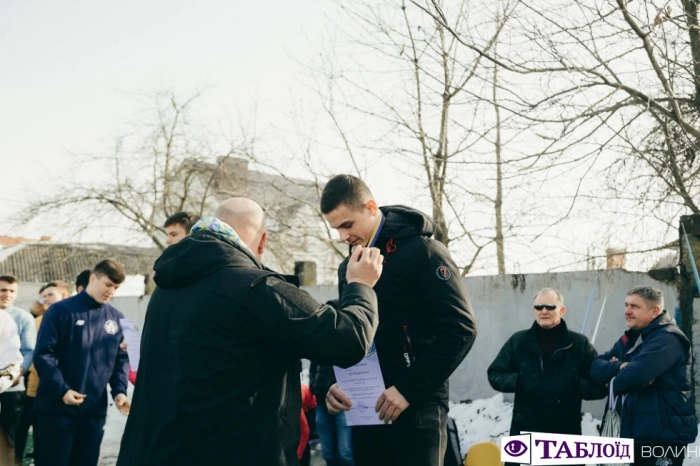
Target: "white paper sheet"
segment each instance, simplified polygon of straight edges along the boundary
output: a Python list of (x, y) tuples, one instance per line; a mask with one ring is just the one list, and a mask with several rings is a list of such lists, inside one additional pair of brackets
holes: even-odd
[(352, 408), (345, 413), (346, 421), (349, 426), (385, 424), (379, 419), (379, 415), (375, 410), (376, 402), (385, 390), (385, 386), (374, 343), (369, 352), (361, 362), (347, 369), (333, 367), (339, 388), (352, 400)]
[(140, 356), (140, 349), (141, 333), (136, 325), (135, 321), (127, 319), (120, 319), (120, 322), (125, 341), (127, 345), (127, 351), (129, 358), (130, 367), (132, 371), (138, 371)]

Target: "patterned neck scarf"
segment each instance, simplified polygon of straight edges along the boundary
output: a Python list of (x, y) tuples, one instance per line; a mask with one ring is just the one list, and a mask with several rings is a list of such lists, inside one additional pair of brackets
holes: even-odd
[(199, 230), (206, 230), (221, 238), (234, 244), (242, 249), (250, 251), (248, 247), (241, 239), (232, 227), (226, 223), (214, 217), (204, 217), (197, 222), (191, 229), (191, 234)]

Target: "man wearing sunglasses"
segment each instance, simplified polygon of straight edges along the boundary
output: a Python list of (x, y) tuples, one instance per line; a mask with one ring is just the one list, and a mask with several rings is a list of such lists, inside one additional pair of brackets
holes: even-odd
[(523, 431), (543, 432), (561, 434), (581, 435), (581, 400), (602, 399), (607, 393), (603, 384), (594, 383), (587, 374), (592, 362), (597, 356), (597, 352), (585, 336), (569, 330), (562, 318), (566, 311), (562, 294), (554, 289), (546, 288), (539, 291), (534, 299), (533, 310), (535, 321), (530, 329), (518, 331), (507, 340), (488, 370), (488, 380), (495, 390), (506, 393), (515, 393), (510, 435), (518, 435)]

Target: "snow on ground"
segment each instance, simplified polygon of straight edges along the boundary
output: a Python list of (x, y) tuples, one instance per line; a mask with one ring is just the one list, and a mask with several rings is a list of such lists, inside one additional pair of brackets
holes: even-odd
[[(498, 394), (488, 399), (478, 399), (468, 403), (450, 404), (450, 416), (456, 420), (459, 432), (462, 453), (465, 454), (473, 444), (484, 441), (491, 441), (500, 445), (499, 437), (509, 434), (512, 411), (512, 404), (504, 401), (502, 394)], [(111, 402), (108, 412), (99, 466), (112, 466), (116, 465), (122, 434), (126, 423), (126, 417), (121, 415)], [(589, 413), (585, 413), (582, 422), (582, 434), (590, 436), (598, 436), (598, 427), (600, 420), (596, 419)], [(684, 466), (700, 466), (700, 458), (695, 457), (686, 459)], [(692, 446), (700, 453), (700, 434)], [(131, 400), (133, 393), (133, 387), (130, 383), (129, 396)]]
[[(504, 401), (502, 394), (497, 394), (491, 398), (474, 400), (469, 403), (462, 403), (458, 404), (450, 403), (450, 416), (454, 418), (457, 424), (462, 452), (466, 453), (473, 444), (485, 441), (489, 441), (500, 444), (500, 437), (509, 435), (512, 412), (512, 403)], [(582, 422), (582, 435), (599, 436), (597, 428), (601, 421), (596, 419), (589, 413), (585, 413)]]
[[(116, 465), (122, 436), (126, 423), (127, 417), (121, 414), (114, 405), (113, 401), (110, 400), (105, 428), (105, 432), (101, 447), (99, 466), (112, 466)], [(133, 385), (129, 384), (128, 396), (131, 401), (133, 395)]]
[[(462, 454), (466, 454), (473, 444), (485, 441), (490, 441), (500, 445), (500, 437), (509, 435), (512, 412), (512, 403), (505, 402), (502, 394), (497, 394), (491, 398), (474, 400), (470, 403), (450, 404), (450, 416), (455, 419), (459, 433)], [(601, 421), (595, 418), (589, 413), (585, 413), (582, 422), (582, 434), (588, 436), (600, 436), (597, 429)], [(700, 466), (700, 435), (698, 435), (693, 445), (689, 446), (691, 450), (699, 452), (686, 459), (683, 466)]]

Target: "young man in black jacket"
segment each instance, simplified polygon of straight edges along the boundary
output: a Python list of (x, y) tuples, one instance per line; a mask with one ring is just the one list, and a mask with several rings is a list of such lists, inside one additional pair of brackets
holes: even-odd
[[(352, 427), (354, 460), (357, 466), (383, 465), (441, 466), (443, 461), (447, 440), (448, 379), (472, 347), (476, 334), (476, 322), (461, 276), (446, 247), (432, 238), (435, 226), (431, 218), (416, 210), (402, 206), (387, 206), (379, 208), (370, 190), (362, 180), (350, 175), (338, 175), (329, 180), (322, 194), (321, 209), (327, 221), (353, 249), (369, 246), (377, 246), (385, 256), (384, 271), (375, 288), (379, 304), (379, 326), (375, 340), (378, 357), (386, 389), (375, 404), (379, 418), (390, 425)], [(326, 402), (330, 413), (350, 409), (351, 400), (334, 384), (329, 391)], [(342, 300), (346, 291), (347, 259), (339, 268), (339, 291)]]
[(368, 351), (377, 326), (377, 304), (373, 286), (381, 273), (382, 256), (376, 248), (364, 249), (353, 256), (348, 267), (349, 289), (337, 310), (314, 300), (308, 293), (285, 281), (283, 277), (264, 268), (260, 260), (267, 240), (264, 211), (251, 199), (235, 198), (222, 203), (214, 217), (203, 218), (194, 226), (190, 235), (165, 250), (154, 266), (157, 287), (150, 300), (143, 330), (138, 380), (134, 390), (133, 405), (122, 439), (117, 466), (254, 466), (293, 466), (298, 464), (297, 451), (300, 441), (301, 385), (301, 358), (348, 367), (360, 361)]

